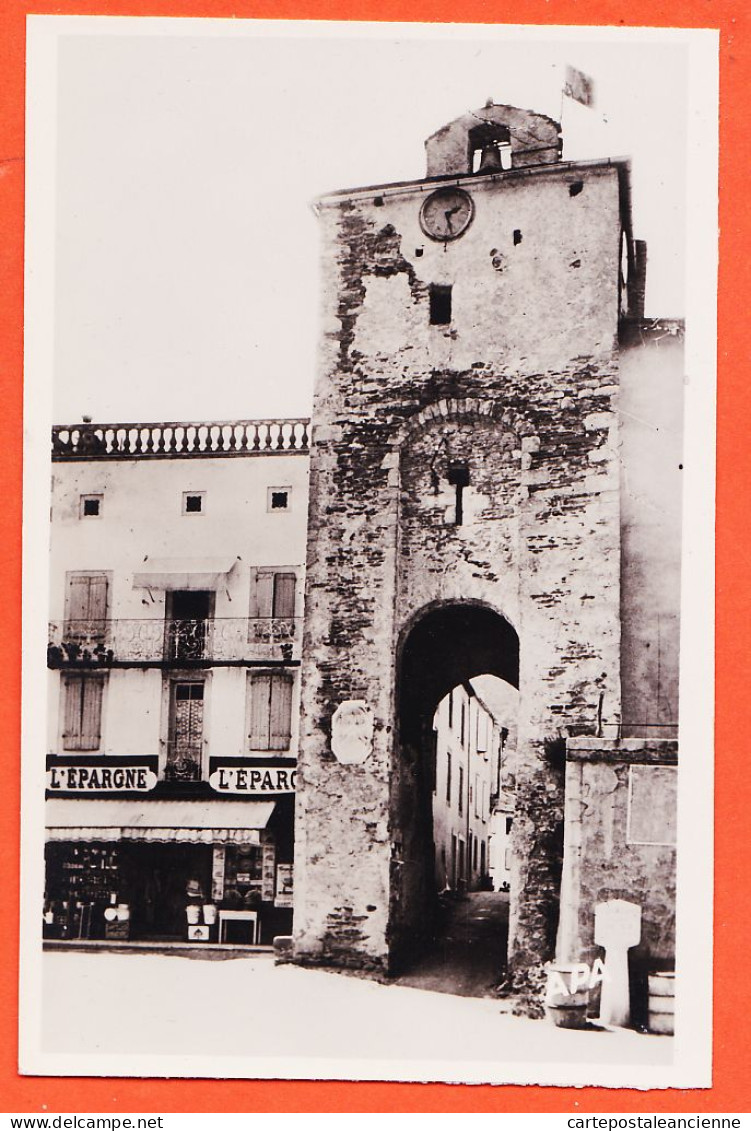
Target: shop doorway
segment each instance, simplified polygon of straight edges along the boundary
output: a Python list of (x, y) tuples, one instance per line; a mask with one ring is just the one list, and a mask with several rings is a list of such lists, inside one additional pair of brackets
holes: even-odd
[(488, 868), (491, 819), (498, 802), (502, 745), (511, 729), (487, 701), (490, 687), (503, 683), (514, 719), (519, 675), (519, 642), (515, 629), (496, 611), (478, 601), (433, 605), (411, 623), (402, 640), (398, 658), (397, 711), (398, 730), (392, 792), (392, 898), (390, 910), (391, 970), (405, 978), (419, 976), (421, 968), (437, 974), (437, 989), (478, 994), (485, 978), (489, 989), (503, 977), (508, 933), (508, 896), (496, 892)]
[(148, 843), (130, 845), (128, 850), (129, 900), (131, 907), (132, 937), (141, 939), (182, 940), (187, 937), (187, 925), (188, 883), (196, 880), (206, 903), (211, 898), (212, 848), (208, 845)]

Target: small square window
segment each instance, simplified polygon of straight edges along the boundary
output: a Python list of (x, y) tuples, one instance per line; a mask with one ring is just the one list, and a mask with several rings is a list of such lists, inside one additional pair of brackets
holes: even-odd
[(183, 514), (199, 514), (204, 513), (205, 492), (185, 492), (183, 495)]
[(291, 488), (287, 487), (268, 487), (267, 504), (267, 508), (269, 512), (274, 512), (289, 511), (291, 508)]
[(102, 505), (103, 497), (100, 493), (99, 494), (83, 495), (80, 498), (80, 517), (100, 517), (102, 512)]

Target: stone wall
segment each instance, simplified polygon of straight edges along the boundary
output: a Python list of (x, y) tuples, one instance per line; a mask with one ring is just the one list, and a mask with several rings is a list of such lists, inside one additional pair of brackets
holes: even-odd
[[(562, 773), (548, 755), (557, 736), (569, 729), (593, 732), (601, 715), (616, 723), (620, 717), (620, 624), (617, 333), (621, 209), (617, 168), (607, 165), (557, 166), (461, 182), (475, 197), (475, 220), (462, 238), (443, 245), (424, 237), (418, 211), (430, 184), (328, 198), (320, 203), (324, 281), (324, 331), (314, 409), (304, 651), (302, 744), (298, 784), (295, 932), (298, 959), (385, 966), (396, 945), (394, 845), (405, 837), (408, 807), (398, 785), (402, 764), (397, 715), (398, 658), (411, 629), (427, 610), (471, 600), (499, 615), (518, 635), (520, 700), (516, 864), (512, 892), (512, 960), (520, 968), (551, 956), (556, 927), (563, 803)], [(376, 717), (372, 753), (359, 765), (341, 765), (330, 750), (331, 718), (339, 702), (366, 700)], [(430, 325), (430, 284), (452, 286), (452, 323)], [(454, 522), (455, 488), (448, 481), (448, 465), (459, 461), (469, 469), (463, 524)]]
[(677, 743), (671, 740), (579, 738), (569, 740), (566, 771), (566, 856), (562, 895), (563, 913), (559, 931), (557, 954), (561, 961), (591, 962), (604, 954), (594, 941), (595, 906), (615, 898), (638, 904), (642, 910), (641, 943), (629, 952), (635, 1024), (646, 1019), (646, 977), (648, 970), (672, 968), (675, 958), (675, 944)]

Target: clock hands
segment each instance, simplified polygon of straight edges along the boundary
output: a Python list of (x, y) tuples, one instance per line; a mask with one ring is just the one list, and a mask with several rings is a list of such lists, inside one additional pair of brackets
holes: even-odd
[(444, 213), (449, 231), (453, 232), (453, 226), (451, 217), (457, 212), (461, 211), (462, 205), (458, 204), (447, 210)]

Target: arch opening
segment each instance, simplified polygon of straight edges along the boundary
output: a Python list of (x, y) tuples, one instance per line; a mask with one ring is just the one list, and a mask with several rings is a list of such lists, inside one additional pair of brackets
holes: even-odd
[[(519, 666), (519, 638), (509, 621), (484, 603), (465, 601), (430, 606), (405, 631), (398, 654), (397, 676), (396, 751), (392, 777), (391, 819), (392, 861), (389, 943), (392, 972), (411, 977), (420, 969), (436, 972), (436, 988), (476, 993), (483, 965), (488, 967), (489, 984), (497, 984), (504, 968), (509, 897), (494, 897), (509, 884), (498, 854), (506, 861), (510, 790), (514, 780), (510, 754), (514, 744)], [(484, 947), (482, 959), (469, 979), (461, 972), (473, 943), (475, 961)]]

